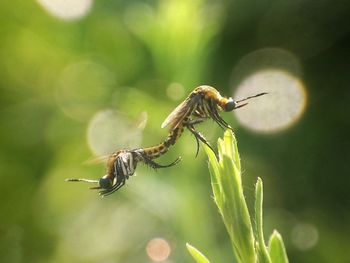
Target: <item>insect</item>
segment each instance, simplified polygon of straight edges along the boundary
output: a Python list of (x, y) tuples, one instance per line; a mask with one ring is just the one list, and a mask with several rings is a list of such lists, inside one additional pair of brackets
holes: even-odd
[(194, 89), (185, 100), (172, 111), (161, 125), (161, 129), (169, 125), (171, 131), (182, 125), (188, 128), (193, 135), (195, 136), (197, 144), (197, 150), (196, 155), (198, 154), (199, 146), (199, 141), (201, 141), (207, 145), (213, 150), (207, 140), (195, 129), (194, 125), (198, 124), (209, 118), (213, 119), (220, 127), (225, 128), (232, 129), (228, 123), (219, 115), (219, 111), (224, 111), (228, 112), (243, 107), (249, 103), (241, 103), (250, 99), (267, 94), (264, 92), (235, 101), (232, 97), (223, 97), (214, 87), (203, 85)]
[(167, 165), (162, 165), (152, 160), (159, 157), (167, 152), (172, 144), (173, 146), (177, 140), (182, 134), (184, 129), (183, 125), (180, 125), (173, 130), (172, 130), (163, 142), (155, 146), (130, 150), (119, 150), (115, 152), (108, 157), (106, 174), (98, 180), (84, 179), (77, 179), (71, 178), (65, 180), (71, 182), (82, 182), (97, 183), (99, 186), (90, 187), (90, 189), (100, 189), (99, 195), (103, 196), (107, 196), (124, 186), (127, 179), (134, 174), (136, 168), (138, 163), (142, 162), (154, 169), (171, 167), (177, 164), (182, 159), (179, 157), (174, 161)]

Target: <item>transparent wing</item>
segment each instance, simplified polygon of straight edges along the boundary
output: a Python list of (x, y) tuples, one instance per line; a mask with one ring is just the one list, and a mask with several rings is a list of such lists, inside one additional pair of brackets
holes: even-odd
[(83, 164), (92, 165), (103, 163), (106, 163), (109, 158), (110, 158), (111, 154), (107, 155), (104, 155), (96, 157), (89, 158), (89, 159), (83, 162)]
[(190, 96), (174, 109), (168, 116), (163, 123), (162, 122), (161, 128), (163, 128), (170, 124), (170, 130), (172, 130), (176, 128), (183, 121), (185, 117), (191, 114), (194, 110), (199, 100), (200, 96), (200, 94), (193, 94), (195, 95)]
[(122, 150), (117, 150), (110, 154), (98, 156), (97, 157), (93, 157), (85, 161), (84, 160), (84, 164), (91, 165), (91, 164), (93, 165), (103, 163), (107, 163), (111, 157), (112, 158), (114, 159), (122, 152), (128, 151), (124, 149), (120, 149)]

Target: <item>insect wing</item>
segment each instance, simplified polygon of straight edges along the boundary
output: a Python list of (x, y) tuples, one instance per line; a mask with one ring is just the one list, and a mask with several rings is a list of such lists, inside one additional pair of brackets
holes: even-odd
[(197, 95), (191, 97), (191, 96), (187, 98), (170, 113), (163, 123), (162, 122), (161, 128), (163, 128), (170, 124), (170, 130), (174, 130), (184, 119), (187, 116), (192, 113), (194, 108), (197, 103), (199, 98), (199, 94), (195, 94)]
[(92, 165), (103, 163), (106, 163), (108, 159), (109, 159), (111, 155), (101, 155), (103, 156), (93, 157), (83, 162), (85, 163), (83, 164)]
[(107, 163), (110, 159), (111, 158), (115, 158), (124, 150), (118, 150), (111, 154), (101, 155), (102, 156), (93, 157), (85, 161), (84, 164), (88, 164), (89, 165), (94, 164), (92, 165), (103, 163)]
[(162, 122), (161, 128), (163, 128), (170, 124), (172, 125), (171, 129), (175, 128), (182, 120), (186, 114), (187, 114), (189, 109), (188, 106), (189, 102), (187, 99), (184, 101), (173, 110), (168, 116), (163, 123)]

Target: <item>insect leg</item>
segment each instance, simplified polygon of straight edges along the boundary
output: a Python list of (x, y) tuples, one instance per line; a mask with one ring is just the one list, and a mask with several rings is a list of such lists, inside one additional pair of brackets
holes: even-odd
[(100, 195), (103, 197), (107, 196), (113, 193), (118, 190), (123, 186), (125, 185), (125, 178), (123, 178), (121, 182), (116, 183), (112, 188), (104, 190), (99, 192), (99, 196)]
[(206, 118), (202, 117), (203, 118), (199, 118), (188, 120), (188, 121), (184, 123), (184, 125), (188, 124), (191, 125), (196, 125), (202, 123), (204, 121), (205, 121)]
[(155, 162), (145, 155), (146, 154), (139, 153), (145, 164), (146, 164), (155, 169), (160, 168), (165, 168), (170, 167), (175, 165), (181, 161), (181, 157), (178, 157), (176, 160), (171, 163), (167, 165), (162, 165)]
[(120, 175), (122, 175), (126, 174), (126, 171), (121, 157), (117, 157), (117, 158), (114, 163), (114, 175), (116, 178)]
[(213, 101), (210, 101), (208, 105), (209, 107), (209, 112), (214, 121), (215, 121), (220, 125), (224, 130), (225, 128), (233, 130), (231, 126), (223, 119), (222, 118), (219, 114), (217, 110), (217, 108), (216, 104), (213, 103)]
[(196, 150), (195, 158), (196, 156), (197, 158), (199, 151), (199, 149), (200, 145), (199, 140), (196, 133), (194, 132), (194, 128), (188, 127), (188, 128), (194, 136), (196, 140), (196, 147), (197, 145)]
[(190, 120), (186, 123), (184, 124), (190, 131), (195, 137), (196, 141), (196, 146), (197, 144), (196, 151), (196, 155), (195, 155), (197, 158), (199, 151), (199, 146), (200, 148), (199, 140), (197, 134), (198, 132), (195, 130), (194, 125), (197, 124), (198, 124), (204, 121), (204, 118), (197, 118), (199, 119)]
[(214, 121), (218, 123), (221, 128), (222, 126), (222, 124), (215, 113), (216, 111), (217, 113), (216, 105), (212, 105), (214, 104), (210, 101), (208, 101), (206, 105), (207, 111), (209, 115), (209, 117), (211, 117)]
[(205, 144), (215, 153), (214, 149), (212, 148), (210, 144), (204, 136), (194, 128), (193, 124), (188, 123), (186, 126), (189, 130), (195, 137), (197, 144), (196, 157), (198, 156), (199, 148), (199, 141), (203, 142)]

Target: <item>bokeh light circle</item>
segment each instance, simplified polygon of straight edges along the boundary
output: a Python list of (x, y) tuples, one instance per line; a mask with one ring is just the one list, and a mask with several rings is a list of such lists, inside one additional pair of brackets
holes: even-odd
[(267, 92), (270, 94), (247, 101), (250, 104), (234, 111), (239, 122), (244, 126), (257, 132), (261, 132), (270, 133), (279, 131), (289, 127), (299, 119), (304, 111), (306, 104), (306, 93), (304, 85), (301, 78), (302, 72), (301, 64), (297, 56), (286, 50), (279, 48), (262, 48), (249, 53), (242, 58), (232, 72), (231, 81), (231, 85), (235, 90), (233, 97), (236, 101), (262, 92)]
[(93, 0), (76, 0), (72, 1), (66, 0), (37, 0), (40, 5), (49, 13), (55, 17), (56, 17), (63, 20), (75, 20), (84, 17), (90, 10), (92, 6), (93, 2)]
[(235, 114), (239, 122), (244, 126), (255, 131), (268, 133), (278, 131), (287, 128), (298, 120), (303, 113), (306, 103), (306, 95), (304, 87), (301, 81), (287, 72), (276, 69), (270, 69), (257, 72), (248, 77), (240, 84), (233, 97), (237, 100), (256, 94), (263, 92), (267, 92), (268, 94), (250, 101), (248, 105), (239, 109), (234, 111)]
[[(151, 214), (145, 212), (142, 208), (127, 200), (115, 199), (111, 198), (107, 200), (101, 206), (101, 201), (96, 197), (79, 205), (75, 205), (75, 212), (65, 213), (65, 218), (62, 222), (59, 229), (59, 238), (56, 247), (56, 251), (52, 257), (54, 262), (125, 262), (126, 255), (134, 252), (136, 256), (144, 251), (142, 247), (134, 246), (141, 240), (145, 240), (157, 229), (157, 225)], [(140, 262), (137, 259), (131, 262)], [(78, 194), (76, 198), (81, 199)], [(136, 257), (128, 256), (132, 258)]]
[(292, 230), (291, 237), (292, 242), (296, 248), (297, 247), (300, 250), (308, 250), (315, 246), (318, 242), (319, 237), (318, 230), (314, 225), (306, 223), (300, 223), (296, 225), (295, 225)]
[(168, 97), (174, 101), (177, 101), (181, 99), (185, 94), (185, 90), (183, 85), (179, 83), (173, 82), (174, 83), (170, 83), (166, 90), (166, 93)]
[(292, 53), (286, 50), (279, 48), (264, 48), (253, 51), (247, 54), (242, 58), (240, 60), (237, 65), (233, 70), (231, 78), (232, 85), (235, 86), (239, 85), (245, 78), (249, 77), (252, 73), (260, 71), (267, 69), (279, 69), (288, 72), (292, 75), (297, 76), (302, 76), (302, 69), (301, 64), (298, 57)]
[(147, 120), (147, 114), (141, 114), (142, 119), (138, 123), (134, 123), (124, 115), (114, 110), (108, 109), (97, 112), (92, 118), (89, 123), (87, 134), (88, 145), (93, 153), (97, 156), (102, 156), (114, 152), (115, 150), (127, 148), (136, 148), (141, 145), (142, 135), (142, 130)]
[(161, 262), (167, 260), (171, 252), (171, 248), (169, 244), (165, 239), (161, 238), (155, 238), (151, 240), (150, 240), (147, 245), (146, 248), (146, 252), (148, 256), (152, 261), (157, 262)]
[(86, 121), (99, 109), (104, 106), (110, 95), (110, 91), (114, 89), (116, 83), (114, 74), (101, 64), (88, 60), (83, 60), (69, 65), (65, 67), (61, 74), (58, 82), (56, 96), (58, 104), (61, 109), (67, 116), (80, 121)]

